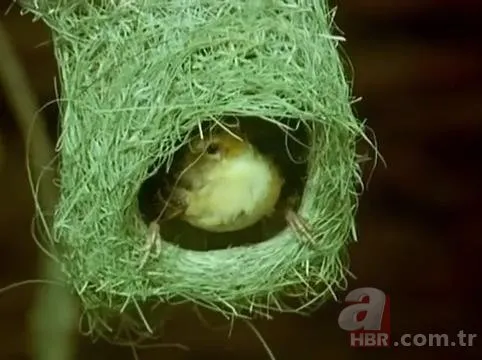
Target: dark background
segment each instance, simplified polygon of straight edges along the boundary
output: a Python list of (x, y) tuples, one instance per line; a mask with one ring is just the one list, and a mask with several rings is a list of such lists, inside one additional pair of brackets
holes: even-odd
[[(481, 3), (475, 0), (361, 0), (339, 2), (337, 21), (348, 40), (345, 49), (355, 69), (354, 93), (364, 99), (356, 107), (357, 114), (375, 131), (380, 150), (389, 165), (386, 169), (379, 167), (362, 199), (358, 220), (360, 242), (351, 248), (352, 270), (359, 279), (350, 282), (350, 287), (376, 286), (391, 296), (391, 321), (394, 334), (444, 332), (454, 335), (459, 329), (480, 334), (481, 313), (480, 258), (482, 251), (479, 227), (481, 194), (482, 101)], [(30, 235), (30, 224), (33, 213), (31, 194), (27, 183), (22, 139), (3, 95), (3, 88), (0, 100), (0, 287), (37, 276), (38, 251)], [(417, 359), (436, 357), (440, 359), (479, 358), (482, 339), (476, 339), (477, 348), (416, 349), (350, 349), (346, 334), (339, 329), (336, 320), (342, 306), (333, 302), (326, 305), (310, 318), (279, 316), (275, 321), (257, 322), (257, 326), (278, 359), (362, 359), (366, 358)], [(140, 359), (267, 359), (267, 355), (253, 333), (242, 324), (236, 326), (230, 340), (225, 332), (214, 332), (202, 327), (194, 317), (180, 316), (168, 329), (169, 339), (191, 347), (191, 353), (176, 349), (139, 351)], [(41, 104), (54, 98), (54, 78), (56, 67), (50, 46), (37, 46), (49, 39), (49, 31), (40, 23), (32, 23), (30, 17), (20, 17), (16, 10), (1, 19), (10, 35)], [(28, 311), (34, 300), (34, 286), (25, 286), (0, 294), (0, 359), (29, 359)], [(78, 359), (133, 359), (129, 349), (98, 343), (94, 345), (82, 339)], [(50, 107), (45, 114), (55, 129), (56, 108)], [(0, 10), (5, 10), (10, 0), (0, 0)]]

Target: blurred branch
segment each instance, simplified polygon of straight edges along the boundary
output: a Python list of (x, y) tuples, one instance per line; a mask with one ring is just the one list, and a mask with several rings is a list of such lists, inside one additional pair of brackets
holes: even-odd
[[(29, 84), (27, 77), (9, 40), (8, 35), (0, 21), (0, 81), (3, 86), (6, 98), (14, 113), (27, 147), (31, 176), (36, 181), (42, 176), (42, 181), (39, 185), (38, 200), (43, 212), (52, 213), (57, 197), (57, 193), (53, 181), (54, 171), (42, 171), (51, 161), (54, 157), (53, 147), (47, 134), (45, 120), (41, 116), (36, 98)], [(33, 344), (34, 359), (41, 360), (68, 360), (73, 358), (75, 350), (75, 333), (77, 322), (77, 302), (66, 287), (45, 285), (39, 289), (39, 291), (33, 310), (31, 327)], [(40, 265), (41, 278), (56, 280), (62, 279), (62, 274), (57, 264), (43, 255)], [(34, 126), (33, 119), (37, 119)]]
[(4, 152), (5, 152), (2, 136), (2, 134), (0, 131), (0, 171), (1, 171), (4, 164), (4, 160), (5, 156)]

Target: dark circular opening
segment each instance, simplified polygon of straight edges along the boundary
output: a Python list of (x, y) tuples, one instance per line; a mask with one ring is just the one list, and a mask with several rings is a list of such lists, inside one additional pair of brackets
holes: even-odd
[[(179, 219), (174, 219), (160, 222), (160, 231), (163, 239), (186, 249), (197, 250), (207, 250), (220, 249), (262, 242), (274, 236), (286, 227), (286, 221), (284, 215), (287, 206), (299, 206), (293, 203), (293, 198), (301, 198), (307, 173), (307, 159), (309, 140), (309, 133), (304, 125), (297, 126), (299, 121), (295, 119), (283, 119), (279, 121), (297, 130), (291, 131), (289, 136), (281, 129), (273, 123), (260, 119), (249, 117), (226, 117), (222, 119), (225, 124), (237, 123), (242, 131), (259, 151), (272, 159), (279, 168), (285, 180), (280, 197), (273, 216), (268, 217), (248, 228), (235, 232), (213, 233), (196, 228)], [(163, 165), (157, 172), (142, 184), (139, 194), (139, 209), (147, 224), (154, 220), (165, 205), (160, 199), (169, 199), (169, 185), (176, 181)], [(215, 154), (219, 149), (219, 144), (211, 143), (206, 150), (209, 154)], [(180, 151), (174, 156), (173, 163), (177, 161)], [(208, 122), (205, 127), (212, 126), (212, 122)], [(158, 168), (157, 164), (153, 164), (153, 168)]]

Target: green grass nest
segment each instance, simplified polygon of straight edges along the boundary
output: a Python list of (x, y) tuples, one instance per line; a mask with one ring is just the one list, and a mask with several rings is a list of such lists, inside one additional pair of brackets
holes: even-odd
[[(102, 316), (102, 308), (120, 314), (128, 307), (153, 300), (169, 303), (186, 299), (232, 316), (251, 316), (276, 311), (298, 311), (320, 302), (346, 283), (346, 245), (355, 238), (354, 219), (360, 174), (355, 147), (364, 127), (352, 114), (350, 92), (337, 49), (340, 38), (333, 35), (333, 13), (324, 0), (251, 1), (247, 0), (137, 1), (51, 1), (31, 0), (23, 4), (52, 28), (55, 51), (60, 70), (62, 127), (58, 148), (60, 152), (60, 197), (54, 216), (52, 243), (55, 255), (66, 273), (68, 282), (79, 295), (84, 307), (91, 316)], [(252, 116), (264, 121), (280, 121), (275, 119), (299, 119), (310, 129), (308, 175), (299, 214), (309, 220), (315, 231), (316, 244), (309, 246), (288, 229), (259, 244), (211, 251), (192, 251), (164, 242), (160, 258), (152, 258), (139, 270), (147, 227), (140, 214), (137, 195), (143, 183), (152, 173), (152, 163), (166, 164), (202, 121), (215, 121), (225, 115)], [(299, 309), (286, 305), (284, 296), (302, 299)]]

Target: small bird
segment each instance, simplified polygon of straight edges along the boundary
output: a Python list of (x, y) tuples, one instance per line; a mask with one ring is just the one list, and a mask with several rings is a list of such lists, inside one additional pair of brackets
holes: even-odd
[[(159, 218), (167, 219), (178, 218), (195, 227), (212, 232), (232, 232), (244, 229), (273, 214), (279, 199), (284, 180), (277, 166), (242, 135), (236, 136), (226, 131), (218, 131), (205, 138), (198, 136), (194, 139), (189, 150), (181, 156), (176, 173), (176, 180), (162, 213)], [(285, 214), (287, 223), (293, 226), (294, 231), (308, 233), (306, 225), (290, 207)], [(157, 220), (150, 225), (148, 247), (155, 245), (157, 252), (161, 251), (158, 234), (159, 226)]]
[(272, 214), (278, 201), (284, 181), (279, 170), (269, 158), (260, 152), (245, 138), (223, 131), (215, 133), (204, 139), (198, 137), (194, 140), (191, 150), (186, 152), (180, 163), (182, 169), (172, 192), (170, 201), (175, 205), (167, 211), (167, 218), (176, 216), (195, 227), (212, 232), (228, 232), (237, 231), (248, 227), (256, 223), (264, 217)]

